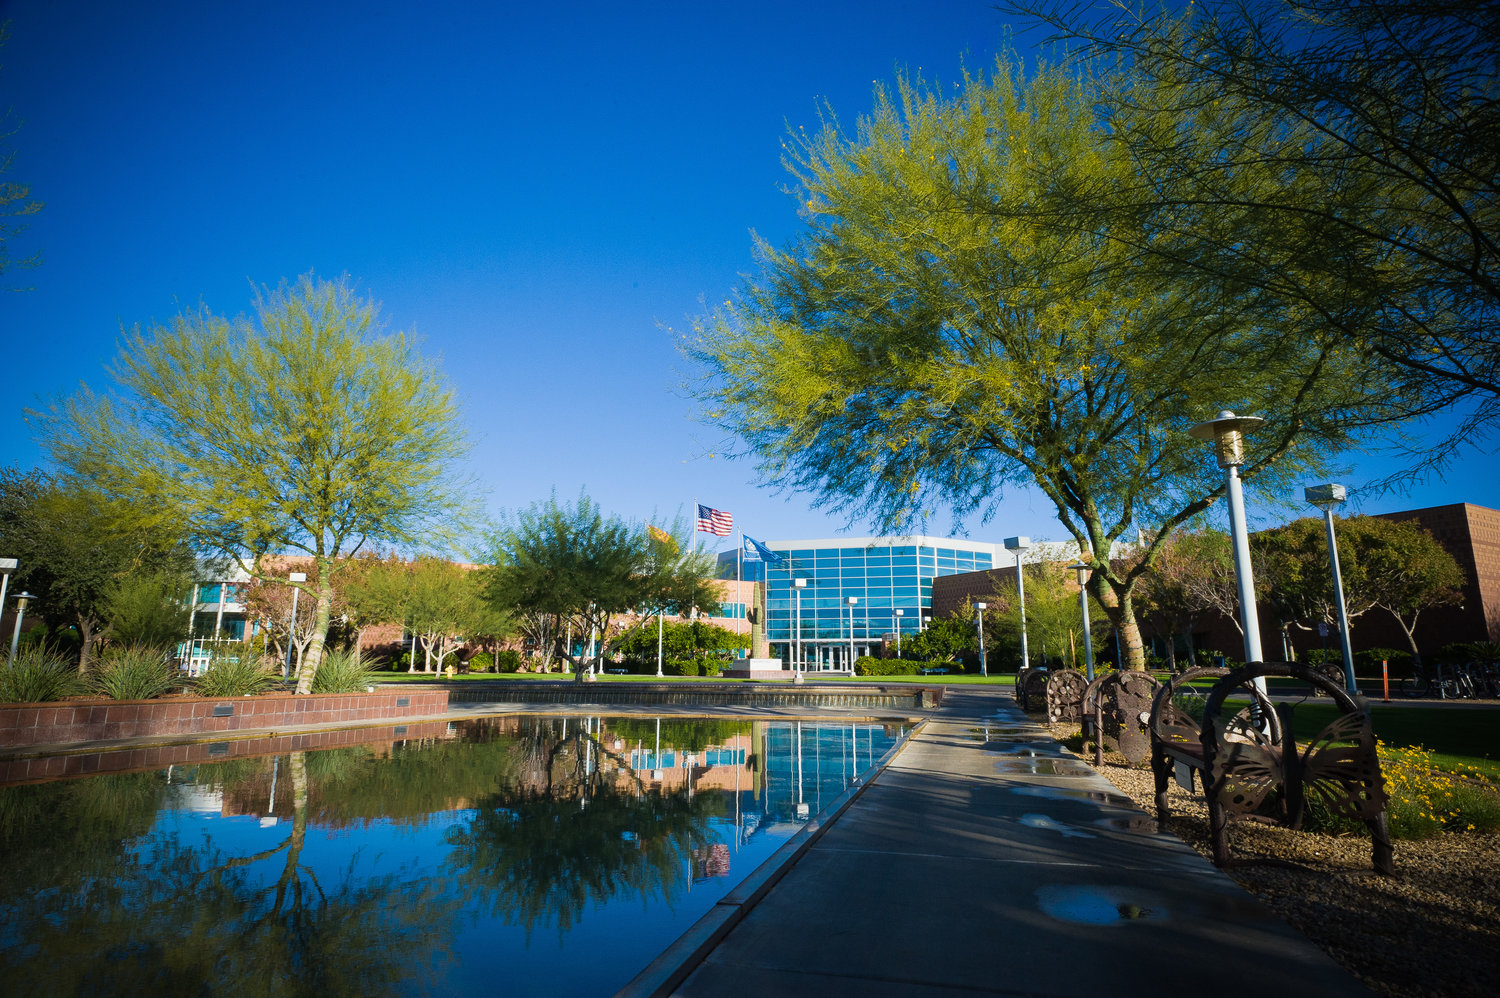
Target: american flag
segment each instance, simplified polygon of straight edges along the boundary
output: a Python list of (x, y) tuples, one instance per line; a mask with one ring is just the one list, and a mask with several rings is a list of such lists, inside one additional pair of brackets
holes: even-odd
[(731, 513), (717, 510), (698, 503), (697, 508), (696, 530), (719, 536), (728, 536), (732, 533), (733, 521)]

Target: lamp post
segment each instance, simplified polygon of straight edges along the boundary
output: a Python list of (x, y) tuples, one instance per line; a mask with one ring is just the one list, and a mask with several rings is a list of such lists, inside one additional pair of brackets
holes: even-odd
[(807, 585), (807, 579), (802, 577), (793, 578), (793, 583), (795, 599), (795, 630), (793, 648), (794, 683), (801, 684), (804, 680), (804, 668), (801, 626), (801, 601), (802, 593)]
[(1080, 602), (1083, 626), (1083, 635), (1085, 655), (1086, 676), (1090, 683), (1094, 680), (1094, 661), (1090, 629), (1090, 622), (1086, 586), (1092, 566), (1080, 562), (1068, 567), (1076, 571), (1080, 592)]
[(296, 631), (298, 598), (301, 587), (295, 584), (306, 582), (307, 577), (305, 572), (291, 572), (288, 577), (293, 586), (293, 600), (286, 653), (283, 671), (283, 679), (287, 678), (290, 672), (291, 657)]
[(983, 612), (987, 607), (987, 602), (975, 602), (974, 606), (977, 612), (976, 623), (978, 635), (979, 655), (982, 677), (987, 677), (987, 664), (983, 628)]
[[(1231, 411), (1223, 410), (1216, 419), (1195, 425), (1187, 431), (1194, 438), (1213, 441), (1218, 464), (1225, 472), (1225, 479), (1246, 663), (1263, 661), (1241, 482), (1237, 468), (1244, 463), (1243, 434), (1258, 427), (1265, 421), (1259, 417), (1237, 416)], [(1262, 694), (1267, 692), (1264, 677), (1253, 681)]]
[(658, 614), (658, 652), (657, 669), (656, 674), (658, 678), (663, 677), (663, 654), (664, 632), (664, 608), (659, 607)]
[(1029, 654), (1024, 592), (1024, 581), (1022, 567), (1022, 554), (1031, 547), (1029, 537), (1019, 536), (1004, 539), (1004, 548), (1013, 553), (1015, 558), (1018, 598), (1021, 620), (1021, 645), (1022, 657), (1021, 670), (1029, 669)]
[(13, 665), (18, 648), (19, 636), (21, 632), (25, 609), (33, 596), (24, 591), (15, 597), (17, 602), (14, 630), (9, 655), (9, 662)]
[(893, 612), (895, 618), (896, 632), (897, 658), (901, 659), (901, 630), (902, 618), (905, 612), (900, 608), (896, 608)]
[(1325, 522), (1336, 609), (1338, 617), (1346, 687), (1350, 693), (1358, 693), (1354, 671), (1346, 604), (1342, 587), (1341, 569), (1338, 554), (1333, 516), (1334, 510), (1347, 499), (1347, 491), (1343, 485), (1330, 483), (1304, 489), (1304, 497), (1308, 503), (1322, 510)]
[(858, 601), (858, 597), (850, 596), (845, 598), (849, 609), (849, 618), (850, 622), (849, 633), (849, 653), (848, 666), (851, 677), (854, 675), (855, 646), (854, 643), (854, 608)]

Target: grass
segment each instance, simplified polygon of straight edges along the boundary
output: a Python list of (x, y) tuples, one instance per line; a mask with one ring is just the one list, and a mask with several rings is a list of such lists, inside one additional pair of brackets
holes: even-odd
[[(1492, 779), (1500, 779), (1500, 710), (1480, 708), (1371, 705), (1374, 732), (1382, 742), (1393, 747), (1421, 747), (1427, 750), (1435, 767), (1450, 772), (1476, 771)], [(1312, 738), (1338, 715), (1337, 708), (1330, 703), (1304, 703), (1298, 705), (1293, 715), (1293, 730), (1300, 743)]]

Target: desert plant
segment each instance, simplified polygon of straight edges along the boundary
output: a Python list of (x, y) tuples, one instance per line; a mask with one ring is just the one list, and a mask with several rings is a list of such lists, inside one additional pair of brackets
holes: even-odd
[(23, 648), (11, 665), (0, 669), (0, 702), (15, 703), (34, 703), (54, 701), (84, 691), (84, 686), (73, 663), (64, 654), (48, 646), (43, 645)]
[(311, 693), (338, 693), (363, 692), (371, 683), (371, 676), (359, 656), (347, 651), (340, 651), (326, 655), (314, 674), (311, 687)]
[(233, 656), (214, 656), (208, 668), (194, 682), (195, 692), (204, 697), (234, 697), (252, 695), (265, 692), (275, 687), (278, 680), (277, 674), (266, 667), (259, 659), (249, 655)]
[(507, 649), (501, 651), (495, 658), (496, 670), (503, 673), (514, 673), (519, 671), (523, 661), (521, 654), (516, 650)]
[(116, 650), (100, 660), (88, 675), (89, 685), (98, 695), (117, 700), (137, 700), (152, 699), (166, 694), (183, 685), (184, 678), (163, 649), (142, 645), (135, 645)]

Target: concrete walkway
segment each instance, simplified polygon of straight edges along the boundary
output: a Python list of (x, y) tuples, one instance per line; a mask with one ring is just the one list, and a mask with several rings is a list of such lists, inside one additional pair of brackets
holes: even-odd
[(700, 924), (696, 953), (675, 974), (661, 961), (624, 993), (671, 993), (684, 996), (949, 996), (982, 994), (1039, 996), (1366, 995), (1362, 985), (1189, 847), (1167, 834), (1089, 767), (1064, 753), (999, 690), (954, 686), (929, 724), (801, 853), (758, 901), (741, 890)]

